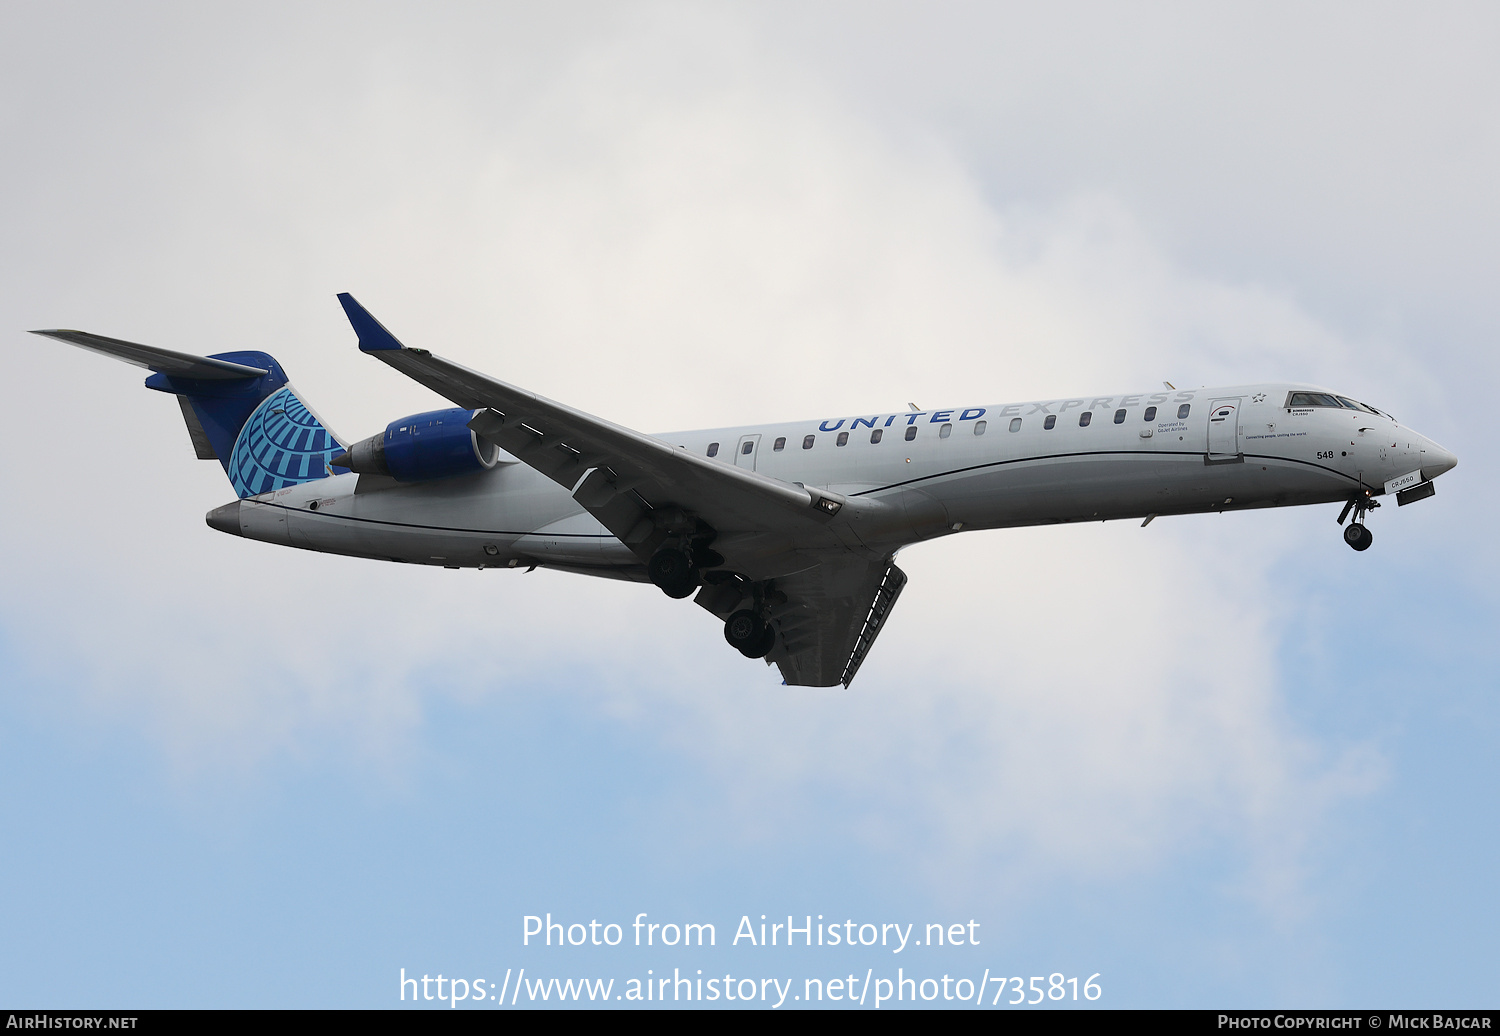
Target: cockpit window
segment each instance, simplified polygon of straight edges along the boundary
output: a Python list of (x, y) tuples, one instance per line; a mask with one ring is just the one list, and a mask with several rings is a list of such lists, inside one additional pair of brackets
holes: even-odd
[(1320, 392), (1290, 392), (1285, 406), (1289, 408), (1323, 407), (1354, 410), (1379, 416), (1389, 416), (1375, 408), (1343, 396)]
[(1290, 392), (1286, 405), (1289, 408), (1326, 407), (1343, 408), (1337, 397), (1329, 393), (1311, 392)]
[(1348, 408), (1363, 412), (1379, 415), (1381, 413), (1374, 408), (1342, 396), (1338, 396), (1337, 398), (1342, 405)]

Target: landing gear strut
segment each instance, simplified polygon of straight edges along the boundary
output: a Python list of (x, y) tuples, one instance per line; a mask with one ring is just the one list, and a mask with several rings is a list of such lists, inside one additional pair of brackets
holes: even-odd
[(1356, 551), (1368, 550), (1373, 541), (1373, 536), (1363, 523), (1367, 511), (1379, 507), (1380, 503), (1374, 499), (1369, 489), (1363, 487), (1352, 496), (1339, 515), (1338, 521), (1341, 526), (1353, 510), (1355, 519), (1345, 528), (1343, 535), (1345, 542)]
[(743, 609), (732, 614), (725, 623), (724, 634), (727, 642), (749, 658), (764, 658), (774, 645), (775, 630), (754, 611), (747, 609)]

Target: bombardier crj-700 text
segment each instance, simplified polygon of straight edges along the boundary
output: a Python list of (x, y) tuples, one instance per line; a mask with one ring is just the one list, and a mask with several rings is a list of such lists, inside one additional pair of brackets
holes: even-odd
[(545, 567), (653, 583), (673, 598), (689, 597), (723, 621), (725, 638), (746, 656), (774, 662), (791, 685), (850, 684), (907, 580), (893, 556), (907, 544), (959, 531), (1336, 502), (1346, 542), (1358, 551), (1371, 545), (1364, 516), (1391, 494), (1401, 505), (1434, 495), (1433, 479), (1457, 464), (1454, 455), (1376, 408), (1310, 385), (1262, 384), (892, 413), (654, 436), (634, 432), (402, 344), (348, 294), (338, 296), (365, 351), (452, 401), (456, 408), (405, 417), (353, 445), (335, 437), (290, 386), (278, 362), (261, 351), (200, 357), (63, 329), (37, 332), (154, 370), (146, 387), (176, 395), (199, 458), (220, 460), (240, 498), (207, 514), (209, 526), (234, 535), (318, 551), (452, 568)]

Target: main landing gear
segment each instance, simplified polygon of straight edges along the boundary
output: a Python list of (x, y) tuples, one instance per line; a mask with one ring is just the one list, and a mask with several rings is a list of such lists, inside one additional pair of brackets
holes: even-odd
[(771, 606), (786, 603), (786, 595), (777, 589), (772, 582), (753, 583), (741, 577), (741, 593), (748, 591), (750, 598), (749, 605), (733, 612), (726, 621), (724, 631), (726, 641), (748, 658), (765, 658), (775, 646), (777, 633), (769, 618)]
[(775, 645), (776, 631), (766, 617), (768, 603), (785, 602), (785, 597), (768, 584), (753, 584), (742, 576), (712, 570), (724, 564), (723, 557), (709, 548), (703, 538), (689, 543), (680, 539), (663, 544), (648, 560), (648, 574), (651, 581), (670, 597), (680, 599), (691, 596), (706, 582), (711, 589), (727, 583), (738, 584), (739, 590), (730, 598), (751, 596), (752, 606), (734, 611), (725, 622), (724, 633), (726, 641), (748, 658), (764, 658)]
[[(670, 597), (680, 599), (691, 596), (704, 581), (703, 571), (724, 565), (723, 557), (708, 547), (706, 539), (700, 538), (690, 543), (679, 541), (662, 546), (653, 554), (648, 563), (648, 575), (651, 581)], [(710, 572), (708, 581), (712, 582), (720, 574)]]
[(1344, 529), (1343, 538), (1350, 547), (1357, 551), (1367, 550), (1373, 542), (1373, 535), (1364, 524), (1366, 512), (1381, 506), (1373, 497), (1369, 489), (1362, 487), (1345, 505), (1338, 518), (1339, 525), (1343, 525), (1352, 510), (1354, 514), (1354, 520)]
[(775, 630), (754, 611), (743, 609), (733, 613), (725, 623), (724, 633), (726, 641), (748, 658), (763, 658), (771, 651), (775, 641)]
[(653, 554), (648, 564), (649, 579), (671, 598), (680, 599), (693, 595), (699, 585), (699, 573), (691, 555), (687, 551), (671, 547), (663, 547)]

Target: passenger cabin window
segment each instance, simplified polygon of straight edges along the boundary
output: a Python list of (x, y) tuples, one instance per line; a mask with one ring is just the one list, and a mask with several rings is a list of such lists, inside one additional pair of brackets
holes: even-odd
[(905, 436), (906, 441), (911, 441), (916, 438), (918, 430), (915, 425), (912, 425), (907, 428)]
[(1091, 424), (1092, 414), (1090, 411), (1085, 411), (1080, 414), (1079, 423), (1078, 421), (1080, 427), (1086, 427)]
[(881, 440), (883, 436), (883, 429), (877, 429), (872, 430), (870, 437), (870, 444), (878, 444)]
[(987, 422), (983, 420), (980, 420), (975, 423), (974, 429), (974, 433), (976, 436), (980, 436), (984, 434), (987, 426)]
[(1052, 430), (1056, 424), (1056, 415), (1050, 415), (1045, 418), (1044, 425), (1044, 430)]
[(778, 452), (784, 450), (786, 443), (786, 437), (777, 437), (773, 445), (773, 451)]
[(1156, 418), (1157, 408), (1153, 406), (1147, 408), (1144, 413), (1144, 422), (1153, 422)]
[(849, 433), (845, 431), (838, 434), (836, 441), (836, 446), (841, 447), (848, 445)]
[(940, 439), (945, 439), (951, 436), (953, 427), (951, 423), (945, 423), (940, 426)]
[(1022, 426), (1022, 419), (1018, 417), (1011, 419), (1009, 426), (1009, 431), (1013, 433), (1019, 431)]
[(810, 434), (804, 437), (802, 448), (807, 451), (813, 447), (815, 439), (815, 435)]
[(1177, 416), (1179, 420), (1184, 420), (1189, 416), (1190, 410), (1190, 404), (1183, 404), (1178, 408)]
[(1123, 424), (1126, 418), (1126, 409), (1119, 409), (1115, 412), (1114, 419), (1114, 424)]
[(754, 449), (754, 440), (749, 440), (744, 443), (741, 449), (742, 455), (749, 455)]
[(707, 456), (711, 458), (716, 456), (718, 452), (720, 443), (714, 442), (708, 445)]

